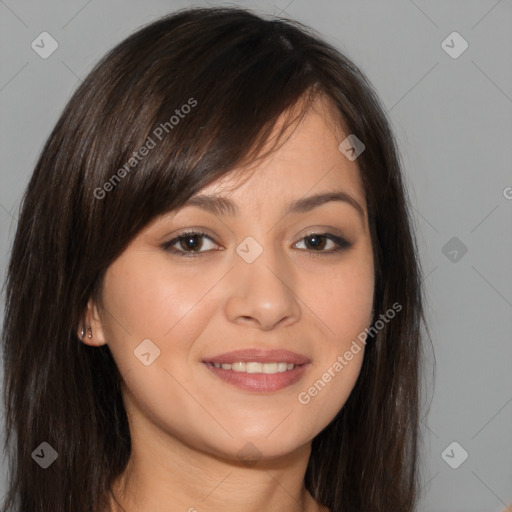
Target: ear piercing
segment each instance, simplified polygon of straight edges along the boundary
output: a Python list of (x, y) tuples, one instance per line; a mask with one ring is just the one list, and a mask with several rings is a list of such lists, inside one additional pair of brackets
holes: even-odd
[[(88, 338), (92, 338), (92, 331), (91, 326), (88, 326), (87, 328), (88, 334)], [(83, 340), (85, 334), (85, 330), (83, 326), (81, 328), (80, 339)]]

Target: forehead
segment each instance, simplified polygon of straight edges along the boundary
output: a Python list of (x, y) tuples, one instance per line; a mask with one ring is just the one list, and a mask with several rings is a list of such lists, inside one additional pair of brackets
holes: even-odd
[[(288, 126), (277, 149), (264, 158), (235, 168), (227, 174), (201, 190), (200, 194), (212, 194), (234, 197), (243, 196), (249, 201), (257, 196), (261, 199), (260, 191), (269, 200), (279, 201), (291, 196), (295, 199), (305, 194), (342, 187), (363, 201), (365, 195), (359, 168), (356, 161), (350, 161), (339, 149), (340, 143), (349, 135), (343, 121), (332, 102), (323, 97), (317, 97), (302, 118)], [(296, 114), (296, 110), (280, 116), (262, 154), (278, 135), (287, 119)]]

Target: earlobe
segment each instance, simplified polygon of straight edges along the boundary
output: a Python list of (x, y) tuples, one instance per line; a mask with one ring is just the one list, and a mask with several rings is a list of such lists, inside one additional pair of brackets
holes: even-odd
[(87, 311), (83, 321), (78, 327), (78, 338), (84, 343), (91, 346), (100, 346), (107, 343), (104, 333), (102, 322), (98, 310), (97, 306), (92, 299), (90, 299), (87, 306)]

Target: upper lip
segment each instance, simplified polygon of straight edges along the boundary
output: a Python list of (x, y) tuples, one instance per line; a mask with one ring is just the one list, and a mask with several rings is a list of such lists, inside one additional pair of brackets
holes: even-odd
[(240, 362), (257, 362), (264, 363), (279, 362), (292, 363), (296, 365), (300, 365), (311, 362), (307, 357), (297, 353), (282, 349), (264, 350), (266, 349), (243, 349), (229, 352), (203, 359), (203, 362), (210, 362), (222, 364)]

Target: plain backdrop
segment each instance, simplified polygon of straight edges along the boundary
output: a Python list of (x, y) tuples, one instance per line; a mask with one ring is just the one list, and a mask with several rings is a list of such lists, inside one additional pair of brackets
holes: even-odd
[[(0, 275), (4, 278), (21, 197), (45, 140), (73, 91), (104, 53), (142, 25), (168, 13), (187, 6), (230, 5), (246, 6), (261, 14), (287, 16), (311, 26), (361, 67), (377, 90), (388, 113), (400, 147), (418, 239), (428, 301), (427, 305), (432, 341), (426, 364), (427, 403), (432, 403), (422, 422), (422, 496), (419, 512), (501, 512), (512, 500), (512, 171), (512, 4), (510, 0), (447, 1), (395, 0), (321, 1), (291, 0), (251, 2), (76, 0), (17, 1), (0, 0), (0, 127), (1, 182), (0, 193)], [(47, 31), (59, 46), (49, 57), (43, 58), (30, 46)], [(0, 462), (0, 494), (5, 494), (6, 463)], [(432, 377), (434, 356), (436, 362), (435, 385)]]

